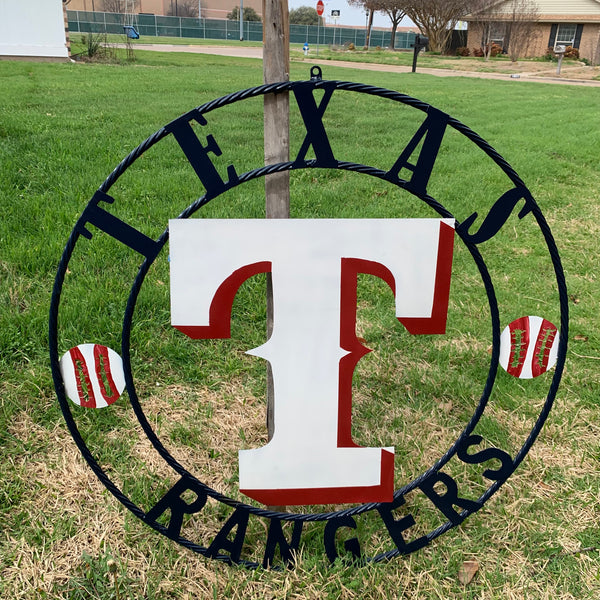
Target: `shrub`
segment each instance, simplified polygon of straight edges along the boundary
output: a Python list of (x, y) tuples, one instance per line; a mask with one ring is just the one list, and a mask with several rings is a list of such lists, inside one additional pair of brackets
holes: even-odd
[(71, 55), (73, 59), (89, 62), (97, 61), (102, 62), (117, 62), (117, 56), (115, 48), (108, 43), (106, 32), (91, 33), (91, 32), (81, 35), (81, 43), (83, 46), (83, 51)]
[(457, 47), (456, 54), (458, 56), (462, 56), (466, 57), (470, 56), (470, 51), (468, 47), (459, 47), (458, 49)]
[(565, 53), (565, 58), (572, 59), (579, 59), (579, 50), (576, 48), (571, 47), (573, 46), (567, 46)]
[(96, 57), (101, 54), (103, 48), (102, 44), (105, 39), (103, 41), (102, 35), (98, 33), (90, 33), (82, 36), (82, 43), (85, 48), (84, 54), (86, 57), (91, 59)]
[(491, 57), (495, 57), (503, 53), (503, 49), (499, 44), (493, 43), (492, 43), (490, 54)]
[(482, 48), (473, 48), (472, 55), (475, 57), (482, 57), (484, 56), (484, 52)]
[(352, 43), (349, 43), (347, 48), (349, 51), (353, 51), (357, 48), (355, 48), (355, 44), (351, 42)]
[[(579, 50), (570, 46), (566, 46), (564, 57), (568, 59), (572, 59), (576, 60), (579, 59)], [(553, 47), (548, 47), (543, 59), (557, 61), (557, 55), (555, 52)]]

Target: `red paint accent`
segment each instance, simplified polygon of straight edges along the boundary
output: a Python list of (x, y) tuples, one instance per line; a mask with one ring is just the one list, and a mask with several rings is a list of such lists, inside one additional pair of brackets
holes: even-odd
[[(529, 317), (522, 317), (510, 323), (510, 351), (508, 364), (506, 369), (509, 374), (515, 377), (520, 377), (524, 364), (530, 341), (530, 326)], [(517, 342), (516, 330), (522, 331), (521, 339), (519, 345)], [(519, 356), (516, 355), (517, 347), (520, 351)], [(515, 366), (515, 360), (517, 363)]]
[(247, 279), (260, 273), (270, 272), (272, 264), (269, 260), (247, 265), (236, 270), (219, 286), (212, 300), (209, 312), (209, 326), (196, 326), (174, 325), (174, 327), (193, 339), (223, 339), (231, 337), (231, 314), (233, 302), (239, 288)]
[(264, 490), (248, 490), (240, 489), (240, 492), (267, 506), (285, 505), (287, 506), (317, 504), (365, 503), (372, 502), (389, 502), (393, 501), (394, 479), (394, 454), (382, 449), (380, 484), (374, 486), (352, 487), (307, 488)]
[(431, 317), (415, 318), (397, 318), (411, 334), (444, 334), (446, 330), (452, 267), (454, 236), (455, 229), (440, 221), (440, 230), (433, 305)]
[[(546, 372), (548, 368), (549, 357), (552, 345), (555, 339), (557, 332), (557, 328), (550, 322), (543, 318), (543, 320), (537, 337), (534, 354), (532, 360), (532, 373), (534, 378)], [(540, 365), (540, 356), (542, 360)]]
[[(75, 347), (69, 350), (70, 355), (73, 366), (78, 394), (80, 401), (80, 406), (88, 408), (96, 408), (96, 402), (86, 362), (79, 348)], [(82, 376), (86, 383), (88, 400), (86, 400), (82, 384)]]
[[(338, 418), (338, 447), (360, 447), (352, 440), (352, 380), (354, 371), (360, 359), (371, 351), (360, 342), (356, 334), (357, 298), (357, 279), (358, 273), (374, 275), (386, 282), (396, 296), (395, 279), (391, 271), (381, 263), (355, 258), (342, 258), (341, 267), (340, 347), (349, 353), (340, 360), (339, 373)], [(440, 228), (433, 304), (431, 316), (422, 318), (398, 318), (411, 334), (444, 334), (446, 329), (452, 266), (454, 238), (454, 228), (440, 221)], [(380, 486), (368, 490), (369, 500), (354, 500), (357, 494), (362, 497), (365, 493), (363, 488), (333, 488), (325, 490), (315, 490), (316, 496), (312, 497), (311, 503), (359, 502), (389, 501), (382, 499), (393, 493), (393, 454), (391, 454), (391, 463), (387, 489), (383, 477)], [(296, 490), (303, 497), (310, 495), (311, 490)], [(326, 496), (336, 498), (325, 500), (316, 500)], [(278, 501), (282, 504), (290, 504), (290, 501)]]
[(360, 447), (352, 440), (351, 429), (352, 405), (352, 380), (354, 371), (360, 359), (372, 351), (360, 342), (356, 335), (357, 297), (357, 274), (361, 273), (373, 275), (386, 282), (395, 295), (395, 280), (389, 269), (380, 263), (363, 259), (349, 258), (341, 258), (341, 296), (340, 319), (340, 347), (349, 353), (340, 360), (339, 373), (338, 420), (338, 447)]
[[(95, 370), (102, 396), (108, 405), (112, 404), (119, 398), (120, 394), (116, 386), (112, 377), (107, 346), (96, 344), (94, 346), (94, 354)], [(103, 378), (102, 367), (104, 367), (104, 373), (106, 377), (106, 382), (110, 390), (109, 394), (106, 393)]]

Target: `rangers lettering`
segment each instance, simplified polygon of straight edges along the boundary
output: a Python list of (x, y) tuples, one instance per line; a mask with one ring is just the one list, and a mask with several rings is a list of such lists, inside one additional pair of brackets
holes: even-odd
[[(358, 528), (355, 521), (350, 515), (329, 520), (325, 526), (324, 535), (324, 545), (326, 553), (332, 564), (339, 556), (336, 546), (336, 534), (339, 529), (343, 527), (354, 529)], [(356, 537), (352, 537), (344, 542), (344, 549), (351, 554), (354, 560), (359, 560), (361, 557), (360, 543)]]
[[(441, 472), (435, 472), (418, 486), (425, 494), (453, 525), (458, 525), (471, 513), (476, 511), (482, 506), (479, 502), (466, 499), (458, 496), (458, 488), (454, 479), (445, 473)], [(442, 495), (433, 488), (439, 483), (442, 483), (446, 489)], [(465, 509), (460, 514), (454, 509), (455, 505)]]
[[(219, 551), (224, 550), (229, 553), (230, 560), (235, 563), (239, 562), (242, 550), (249, 518), (249, 514), (248, 510), (241, 508), (237, 508), (218, 533), (206, 551), (207, 558), (214, 558), (222, 555)], [(229, 536), (234, 527), (237, 527), (234, 539), (230, 541)]]
[[(179, 536), (183, 523), (183, 519), (185, 514), (191, 515), (199, 512), (204, 506), (207, 500), (207, 494), (200, 485), (188, 476), (183, 476), (161, 499), (145, 516), (145, 522), (156, 522), (157, 519), (168, 510), (170, 511), (170, 518), (166, 535), (172, 539), (176, 540)], [(196, 498), (193, 502), (189, 503), (182, 497), (184, 493), (189, 490), (196, 494)]]
[(292, 567), (295, 559), (293, 552), (297, 551), (299, 547), (303, 526), (303, 522), (299, 521), (294, 522), (291, 541), (288, 543), (283, 532), (281, 519), (272, 518), (270, 522), (267, 539), (265, 552), (262, 564), (264, 568), (268, 568), (273, 564), (276, 548), (279, 547), (279, 552), (282, 560), (287, 566)]
[(468, 464), (480, 464), (489, 460), (496, 459), (502, 463), (500, 469), (487, 469), (483, 472), (483, 476), (494, 481), (504, 481), (511, 475), (514, 470), (514, 462), (508, 453), (497, 448), (488, 448), (472, 454), (468, 454), (467, 451), (472, 446), (481, 444), (483, 438), (479, 435), (469, 435), (459, 446), (457, 455), (460, 460)]
[(410, 542), (406, 542), (402, 533), (416, 524), (414, 517), (410, 514), (406, 515), (399, 519), (394, 519), (393, 511), (397, 508), (404, 505), (405, 501), (403, 496), (398, 496), (392, 503), (382, 505), (377, 509), (387, 529), (390, 536), (401, 554), (408, 554), (427, 545), (428, 541), (426, 537), (420, 537)]

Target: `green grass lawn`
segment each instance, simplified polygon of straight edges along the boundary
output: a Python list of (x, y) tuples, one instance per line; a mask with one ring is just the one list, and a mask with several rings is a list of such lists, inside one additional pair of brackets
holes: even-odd
[[(476, 131), (508, 160), (535, 196), (557, 240), (569, 286), (571, 316), (568, 361), (556, 404), (537, 443), (518, 470), (483, 509), (415, 555), (357, 569), (338, 562), (330, 568), (322, 548), (322, 526), (307, 526), (296, 570), (251, 572), (210, 562), (154, 533), (122, 507), (96, 479), (71, 440), (56, 401), (49, 368), (47, 326), (51, 291), (61, 253), (78, 216), (112, 169), (142, 141), (183, 112), (222, 95), (262, 83), (262, 66), (257, 60), (137, 51), (134, 64), (47, 64), (0, 61), (0, 291), (0, 482), (0, 597), (13, 598), (491, 598), (596, 598), (600, 590), (599, 374), (600, 331), (597, 247), (600, 177), (598, 161), (600, 100), (595, 89), (516, 82), (381, 73), (324, 67), (325, 79), (358, 81), (407, 93), (448, 113)], [(490, 317), (480, 276), (467, 249), (456, 241), (447, 336), (410, 336), (394, 321), (392, 292), (377, 279), (359, 278), (358, 333), (374, 351), (362, 360), (354, 378), (354, 439), (362, 445), (395, 445), (398, 488), (430, 466), (457, 437), (476, 405), (489, 367)], [(264, 445), (264, 363), (243, 353), (265, 340), (265, 281), (259, 277), (243, 285), (234, 305), (231, 340), (197, 343), (181, 337), (170, 325), (167, 250), (147, 274), (136, 308), (131, 343), (133, 369), (143, 410), (172, 454), (200, 478), (226, 493), (237, 496), (237, 450)], [(83, 342), (99, 342), (119, 350), (123, 310), (140, 257), (95, 230), (92, 240), (78, 242), (66, 277), (59, 319), (59, 353)], [(547, 250), (533, 219), (512, 216), (495, 238), (479, 246), (496, 286), (502, 328), (517, 317), (539, 314), (558, 324), (557, 290)], [(172, 219), (204, 192), (177, 144), (170, 136), (145, 153), (110, 190), (116, 201), (109, 211), (156, 239)], [(148, 509), (176, 478), (146, 440), (124, 398), (108, 409), (94, 413), (72, 406), (79, 429), (102, 466), (133, 501)], [(423, 121), (422, 113), (403, 105), (347, 92), (335, 92), (323, 118), (336, 158), (389, 170)], [(431, 217), (437, 214), (411, 195), (385, 182), (351, 172), (307, 169), (291, 173), (292, 217)], [(493, 162), (456, 131), (446, 133), (427, 191), (461, 221), (478, 211), (477, 224), (511, 183)], [(489, 407), (475, 430), (487, 443), (515, 456), (535, 422), (549, 385), (549, 373), (533, 381), (520, 381), (500, 372)], [(223, 180), (231, 163), (240, 174), (263, 164), (262, 101), (259, 97), (209, 113), (205, 134), (213, 134), (223, 153), (213, 161)], [(264, 210), (264, 184), (259, 180), (238, 187), (208, 203), (195, 218), (261, 218)], [(185, 522), (185, 535), (207, 546), (231, 514), (214, 502)], [(340, 529), (340, 542), (355, 534), (368, 556), (389, 549), (392, 543), (375, 516), (359, 520), (357, 532)], [(490, 484), (477, 465), (449, 462), (447, 469), (466, 498), (477, 498)], [(415, 492), (406, 501), (417, 518), (410, 540), (444, 523), (441, 514)], [(261, 561), (267, 524), (256, 518), (249, 527), (243, 557)], [(296, 105), (292, 103), (291, 153), (297, 155), (305, 134)], [(475, 561), (480, 569), (468, 586), (458, 580), (464, 562)], [(308, 63), (292, 65), (292, 79), (309, 78)]]
[[(262, 47), (262, 42), (257, 41), (222, 39), (174, 37), (162, 36), (153, 36), (145, 35), (137, 39), (131, 39), (129, 40), (133, 47), (142, 44), (196, 45), (213, 46), (233, 46)], [(124, 35), (116, 34), (94, 34), (104, 39), (111, 44), (121, 44), (126, 41)], [(83, 37), (88, 37), (88, 34), (82, 33), (70, 33), (69, 38), (72, 43), (79, 44)]]

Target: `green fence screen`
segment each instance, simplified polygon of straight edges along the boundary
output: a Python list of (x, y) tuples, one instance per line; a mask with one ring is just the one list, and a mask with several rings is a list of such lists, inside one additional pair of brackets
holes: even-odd
[[(157, 36), (240, 41), (240, 21), (221, 19), (204, 19), (142, 14), (133, 15), (133, 23), (131, 15), (101, 12), (72, 11), (67, 11), (69, 32), (85, 32), (123, 34), (123, 24), (132, 24), (141, 36)], [(301, 44), (307, 43), (313, 47), (317, 44), (342, 46), (352, 43), (358, 48), (365, 46), (366, 33), (364, 28), (321, 27), (302, 25), (290, 25), (290, 43)], [(250, 41), (263, 41), (262, 22), (243, 22), (243, 39)], [(390, 43), (391, 31), (372, 30), (370, 46), (388, 47)], [(415, 33), (397, 32), (395, 45), (396, 49), (410, 49), (414, 41)]]

